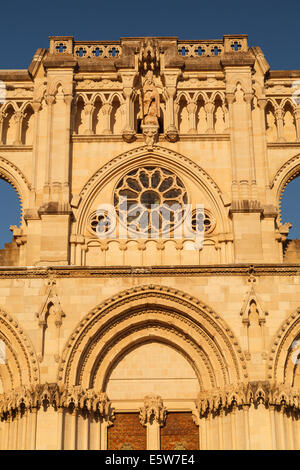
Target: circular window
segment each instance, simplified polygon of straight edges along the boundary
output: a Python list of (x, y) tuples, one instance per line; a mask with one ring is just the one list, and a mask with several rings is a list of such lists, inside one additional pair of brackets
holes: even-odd
[(88, 221), (88, 226), (90, 231), (99, 236), (103, 236), (107, 235), (112, 232), (112, 231), (115, 227), (115, 222), (114, 218), (110, 215), (108, 210), (98, 210), (90, 214)]
[(195, 232), (199, 232), (204, 229), (204, 233), (207, 234), (211, 233), (215, 229), (216, 223), (216, 222), (211, 212), (206, 209), (204, 209), (204, 214), (202, 210), (194, 210), (192, 214), (192, 230)]
[(120, 222), (124, 222), (129, 230), (139, 234), (155, 234), (170, 232), (182, 221), (184, 214), (184, 205), (187, 204), (187, 194), (183, 183), (175, 174), (168, 170), (156, 167), (144, 167), (132, 171), (122, 178), (116, 188), (114, 196), (114, 205), (119, 216)]

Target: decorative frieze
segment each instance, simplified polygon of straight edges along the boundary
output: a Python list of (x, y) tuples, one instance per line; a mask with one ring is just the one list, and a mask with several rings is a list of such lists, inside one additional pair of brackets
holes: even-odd
[(67, 388), (55, 383), (46, 383), (36, 385), (24, 386), (6, 393), (0, 394), (0, 416), (2, 420), (20, 412), (23, 413), (27, 410), (33, 411), (33, 409), (38, 409), (42, 407), (45, 409), (52, 407), (56, 410), (61, 409), (75, 409), (79, 411), (98, 413), (102, 418), (111, 423), (114, 418), (114, 411), (111, 406), (111, 403), (105, 392), (98, 392), (92, 389), (84, 389), (80, 386), (75, 386)]

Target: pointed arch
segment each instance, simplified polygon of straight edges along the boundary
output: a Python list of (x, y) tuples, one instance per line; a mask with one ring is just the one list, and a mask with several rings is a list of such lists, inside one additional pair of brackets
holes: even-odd
[(289, 142), (294, 142), (297, 140), (297, 136), (295, 116), (295, 105), (293, 104), (291, 99), (286, 98), (281, 102), (281, 106), (283, 111), (283, 135), (286, 141)]
[(180, 97), (178, 101), (178, 130), (180, 134), (188, 133), (189, 129), (189, 119), (187, 106), (190, 100), (191, 99), (187, 98), (185, 93), (181, 93)]
[(0, 338), (5, 345), (5, 363), (0, 365), (0, 374), (3, 388), (5, 392), (9, 390), (17, 388), (24, 385), (37, 384), (39, 381), (39, 367), (37, 357), (34, 349), (32, 343), (18, 323), (13, 317), (0, 307)]
[(21, 208), (21, 213), (23, 213), (24, 207), (28, 207), (28, 203), (29, 195), (31, 189), (31, 185), (20, 169), (16, 167), (13, 163), (9, 161), (0, 155), (0, 177), (6, 181), (13, 186), (19, 196)]
[(57, 93), (59, 88), (61, 87), (63, 94), (65, 94), (65, 89), (63, 84), (61, 80), (60, 79), (56, 79), (58, 80), (55, 80), (50, 84), (48, 89), (47, 92), (50, 95), (54, 95), (54, 97)]
[(268, 99), (266, 105), (264, 112), (265, 114), (265, 124), (267, 141), (271, 143), (272, 142), (276, 142), (278, 138), (277, 125), (275, 114), (275, 111), (278, 107), (277, 103), (272, 99)]
[(300, 308), (298, 308), (290, 314), (281, 324), (273, 338), (268, 356), (267, 369), (267, 378), (272, 380), (274, 382), (283, 383), (289, 386), (293, 386), (295, 373), (298, 364), (295, 361), (297, 354), (300, 355)]
[(81, 201), (76, 212), (76, 216), (77, 222), (75, 228), (77, 234), (83, 233), (90, 206), (102, 188), (106, 184), (118, 175), (122, 176), (124, 173), (143, 165), (158, 165), (175, 172), (189, 179), (192, 178), (205, 194), (213, 206), (214, 215), (220, 224), (220, 232), (225, 233), (230, 231), (229, 223), (226, 211), (223, 202), (221, 190), (208, 173), (195, 163), (186, 157), (174, 151), (157, 146), (150, 155), (146, 146), (142, 146), (127, 152), (115, 158), (101, 168), (89, 179), (80, 192)]
[(110, 127), (112, 134), (121, 134), (125, 123), (122, 122), (122, 114), (121, 110), (122, 102), (118, 93), (113, 93), (109, 101), (112, 107), (112, 109), (110, 115)]
[(15, 103), (11, 102), (7, 102), (2, 111), (4, 117), (3, 122), (1, 141), (5, 145), (11, 145), (14, 143), (16, 135), (16, 124), (14, 121), (14, 117), (16, 112), (18, 112), (18, 108), (17, 108)]
[[(271, 182), (271, 188), (274, 194), (274, 199), (280, 212), (281, 201), (284, 191), (289, 182), (296, 178), (300, 173), (300, 154), (297, 154), (284, 163), (277, 171), (274, 176)], [(280, 213), (278, 218), (281, 219)]]
[(85, 128), (85, 118), (84, 114), (85, 96), (82, 94), (80, 94), (76, 96), (75, 107), (74, 120), (73, 127), (75, 134), (81, 134), (84, 132)]
[(186, 293), (165, 286), (145, 285), (122, 292), (98, 305), (82, 319), (71, 335), (64, 348), (59, 366), (58, 381), (67, 385), (77, 385), (104, 390), (110, 373), (116, 362), (134, 346), (150, 341), (168, 344), (187, 359), (194, 369), (199, 381), (199, 388), (208, 389), (215, 387), (222, 387), (226, 384), (240, 382), (247, 374), (245, 360), (237, 341), (227, 324), (212, 310), (200, 301)]
[(34, 111), (30, 102), (28, 102), (23, 105), (21, 109), (22, 109), (23, 116), (21, 130), (21, 140), (22, 144), (27, 145), (32, 145), (33, 141), (33, 131), (34, 123), (33, 125), (34, 117)]

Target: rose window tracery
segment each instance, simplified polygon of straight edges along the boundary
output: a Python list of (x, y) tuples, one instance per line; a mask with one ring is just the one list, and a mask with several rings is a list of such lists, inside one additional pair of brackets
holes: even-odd
[(183, 183), (180, 178), (170, 171), (163, 168), (149, 166), (133, 170), (121, 179), (116, 188), (114, 196), (114, 204), (121, 223), (124, 222), (129, 230), (141, 235), (156, 234), (160, 234), (172, 231), (182, 221), (184, 214), (184, 207), (187, 202), (187, 194)]

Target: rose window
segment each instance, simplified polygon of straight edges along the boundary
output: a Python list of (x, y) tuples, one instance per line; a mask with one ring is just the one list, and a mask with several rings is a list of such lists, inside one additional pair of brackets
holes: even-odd
[(184, 206), (187, 202), (187, 194), (183, 182), (175, 174), (168, 170), (156, 167), (144, 167), (132, 171), (122, 178), (116, 188), (114, 196), (114, 204), (121, 223), (124, 222), (129, 230), (141, 235), (152, 234), (169, 233), (182, 221), (184, 214)]

